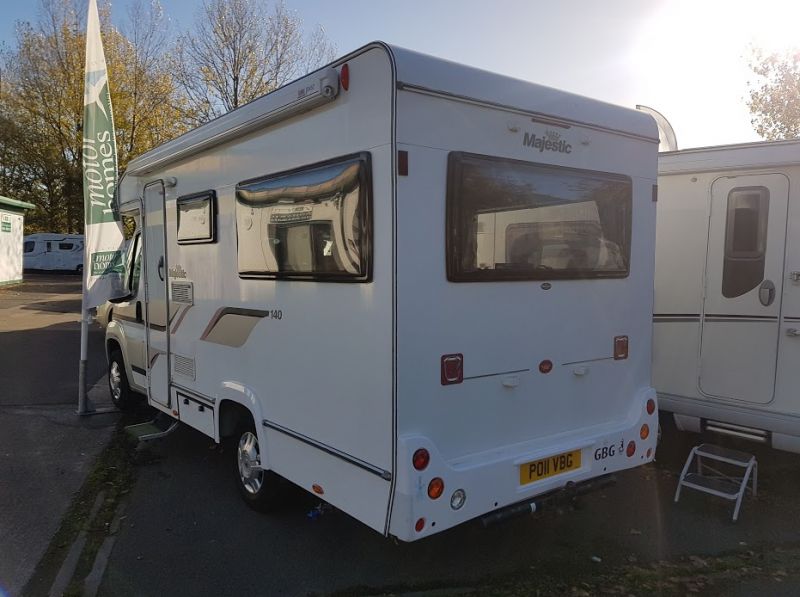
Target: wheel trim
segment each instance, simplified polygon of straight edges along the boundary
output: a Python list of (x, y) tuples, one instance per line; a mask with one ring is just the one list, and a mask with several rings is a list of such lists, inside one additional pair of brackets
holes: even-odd
[(112, 361), (109, 372), (109, 383), (112, 396), (114, 400), (119, 401), (122, 395), (122, 375), (120, 366), (117, 361)]
[(247, 492), (252, 495), (257, 494), (263, 483), (264, 474), (261, 468), (258, 440), (255, 434), (250, 431), (247, 431), (241, 436), (237, 450), (237, 461), (239, 474), (242, 485)]

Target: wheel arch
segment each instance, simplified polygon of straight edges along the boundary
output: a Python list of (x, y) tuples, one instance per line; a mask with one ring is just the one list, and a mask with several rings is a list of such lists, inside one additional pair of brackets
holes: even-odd
[(262, 466), (269, 467), (265, 428), (262, 424), (262, 417), (261, 404), (255, 392), (247, 386), (238, 382), (230, 381), (225, 381), (221, 385), (218, 397), (219, 403), (217, 407), (216, 427), (215, 431), (217, 442), (232, 435), (243, 417), (251, 416), (262, 454)]

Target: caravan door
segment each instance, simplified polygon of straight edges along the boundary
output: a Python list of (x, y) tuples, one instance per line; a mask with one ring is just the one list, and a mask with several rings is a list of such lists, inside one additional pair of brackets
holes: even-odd
[(152, 402), (169, 408), (169, 360), (167, 302), (167, 273), (165, 227), (165, 194), (163, 182), (157, 181), (146, 185), (144, 192), (144, 223), (145, 290), (146, 302), (145, 314), (146, 324), (148, 399)]
[(764, 404), (770, 402), (774, 395), (784, 263), (788, 201), (788, 180), (782, 173), (718, 178), (712, 185), (700, 365), (699, 386), (702, 393), (710, 396)]

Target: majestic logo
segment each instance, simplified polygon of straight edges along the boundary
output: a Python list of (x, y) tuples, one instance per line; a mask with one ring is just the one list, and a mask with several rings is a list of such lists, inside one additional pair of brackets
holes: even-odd
[(180, 278), (184, 279), (187, 278), (187, 273), (180, 264), (177, 264), (169, 269), (169, 276), (172, 278)]
[(534, 133), (524, 132), (523, 145), (534, 149), (538, 149), (539, 152), (550, 151), (558, 153), (570, 154), (572, 151), (572, 145), (565, 140), (561, 139), (560, 133), (548, 129), (543, 136), (538, 136)]

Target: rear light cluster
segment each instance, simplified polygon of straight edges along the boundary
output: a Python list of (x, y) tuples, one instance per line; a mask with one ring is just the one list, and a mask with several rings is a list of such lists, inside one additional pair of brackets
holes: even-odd
[[(420, 471), (424, 471), (428, 466), (430, 462), (430, 455), (427, 449), (423, 448), (419, 448), (412, 454), (412, 464), (415, 470)], [(428, 484), (427, 491), (428, 497), (432, 500), (437, 500), (444, 494), (445, 486), (444, 480), (440, 477), (433, 477)], [(454, 491), (450, 499), (450, 505), (453, 510), (458, 510), (463, 507), (466, 501), (466, 493), (464, 489), (459, 488)], [(423, 516), (416, 521), (415, 526), (416, 532), (421, 532), (426, 527), (426, 519)]]

